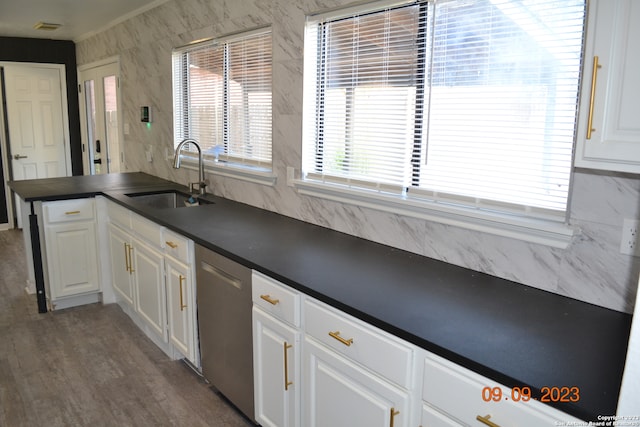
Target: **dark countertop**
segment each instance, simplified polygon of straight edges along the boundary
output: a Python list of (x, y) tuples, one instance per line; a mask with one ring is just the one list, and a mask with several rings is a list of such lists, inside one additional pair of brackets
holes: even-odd
[(185, 190), (183, 186), (141, 173), (78, 177), (11, 182), (10, 187), (26, 201), (70, 199), (101, 194), (209, 248), (425, 349), (510, 387), (529, 386), (536, 397), (543, 387), (580, 387), (580, 401), (573, 403), (551, 403), (555, 407), (584, 420), (597, 420), (598, 415), (615, 415), (631, 321), (631, 315), (614, 311), (352, 236), (218, 197), (207, 196), (214, 204), (192, 208), (170, 209), (150, 209), (124, 195), (132, 192), (155, 191), (166, 188)]

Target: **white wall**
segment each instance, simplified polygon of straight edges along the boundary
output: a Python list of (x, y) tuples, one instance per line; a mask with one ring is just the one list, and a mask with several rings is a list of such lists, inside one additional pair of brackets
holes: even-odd
[[(272, 25), (274, 38), (273, 127), (273, 146), (274, 169), (278, 176), (277, 185), (269, 187), (217, 176), (209, 177), (215, 194), (396, 247), (495, 275), (616, 310), (631, 312), (634, 306), (640, 259), (618, 254), (623, 218), (639, 218), (640, 180), (635, 176), (579, 171), (574, 176), (571, 206), (571, 223), (578, 231), (574, 241), (564, 250), (533, 244), (416, 219), (299, 195), (286, 184), (286, 166), (292, 166), (299, 171), (301, 154), (303, 37), (305, 15), (348, 4), (349, 0), (171, 0), (158, 7), (77, 44), (77, 58), (79, 66), (118, 54), (122, 65), (121, 92), (123, 96), (124, 122), (130, 125), (130, 134), (123, 140), (128, 171), (140, 170), (182, 183), (196, 180), (195, 172), (173, 169), (165, 154), (172, 149), (171, 49), (197, 39), (219, 36), (268, 24)], [(154, 107), (154, 122), (149, 130), (138, 121), (139, 108), (142, 104)], [(146, 162), (144, 152), (152, 148), (154, 163)]]

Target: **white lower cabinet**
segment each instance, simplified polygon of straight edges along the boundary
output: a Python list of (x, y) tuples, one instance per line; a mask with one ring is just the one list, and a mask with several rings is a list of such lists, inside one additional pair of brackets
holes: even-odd
[(300, 384), (300, 332), (296, 329), (277, 319), (273, 316), (254, 306), (253, 311), (254, 353), (254, 394), (256, 421), (265, 427), (289, 427), (300, 426), (300, 409), (299, 394)]
[(132, 250), (130, 234), (110, 223), (108, 232), (110, 261), (111, 280), (113, 288), (117, 295), (117, 299), (127, 304), (132, 307), (135, 305), (132, 273), (131, 268)]
[(119, 304), (144, 332), (150, 338), (169, 356), (175, 359), (184, 357), (196, 367), (200, 367), (196, 322), (196, 307), (193, 241), (173, 232), (114, 203), (108, 203), (109, 221), (110, 280)]
[[(254, 379), (255, 389), (256, 421), (264, 426), (277, 427), (303, 426), (308, 427), (428, 427), (499, 426), (538, 427), (574, 424), (579, 425), (584, 422), (539, 401), (525, 401), (518, 392), (440, 357), (288, 287), (255, 271), (252, 284), (253, 291)], [(505, 398), (495, 402), (492, 397), (500, 393)]]
[[(145, 331), (153, 334), (152, 338), (166, 343), (168, 334), (167, 327), (165, 277), (165, 262), (161, 247), (155, 242), (137, 237), (131, 229), (123, 229), (113, 223), (109, 227), (109, 237), (110, 245), (112, 286), (117, 293), (117, 299), (138, 316)], [(146, 230), (153, 230), (157, 237), (153, 240), (160, 241), (162, 227), (145, 220)], [(137, 217), (138, 226), (143, 219)]]
[(165, 257), (165, 263), (167, 306), (169, 338), (171, 343), (192, 362), (196, 363), (196, 337), (195, 314), (196, 310), (194, 302), (195, 300), (194, 291), (195, 289), (193, 275), (191, 266), (178, 261), (169, 257)]
[(379, 377), (375, 374), (341, 356), (310, 337), (306, 337), (304, 346), (305, 380), (304, 412), (306, 421), (304, 425), (310, 427), (344, 427), (365, 426), (378, 427), (409, 426), (409, 393)]
[(51, 309), (58, 309), (86, 303), (99, 301), (100, 283), (99, 267), (97, 254), (98, 250), (93, 198), (47, 202), (43, 203), (45, 252), (43, 258), (48, 286)]
[(145, 321), (155, 334), (157, 334), (165, 342), (167, 341), (166, 314), (166, 296), (164, 275), (165, 271), (164, 266), (164, 258), (162, 254), (148, 245), (137, 239), (132, 239), (131, 247), (133, 247), (131, 268), (134, 280), (134, 287), (136, 294), (135, 303), (137, 312)]
[(414, 351), (413, 347), (386, 333), (310, 298), (305, 298), (303, 312), (305, 335), (303, 354), (304, 401), (305, 427), (346, 427), (361, 426), (396, 427), (409, 426), (411, 417), (411, 370)]
[(427, 354), (424, 361), (424, 368), (422, 394), (423, 403), (422, 426), (448, 427), (473, 425), (533, 427), (555, 426), (571, 424), (580, 425), (581, 421), (573, 417), (540, 402), (526, 399), (527, 391), (520, 388), (513, 390), (497, 383), (438, 356)]
[(301, 426), (301, 407), (300, 403), (301, 385), (300, 362), (301, 358), (300, 301), (300, 293), (257, 272), (252, 273), (253, 324), (254, 397), (256, 421), (264, 427), (294, 427)]

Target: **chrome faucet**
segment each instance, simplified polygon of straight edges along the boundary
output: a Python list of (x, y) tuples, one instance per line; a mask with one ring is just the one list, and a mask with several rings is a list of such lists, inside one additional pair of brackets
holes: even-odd
[(186, 138), (180, 142), (176, 148), (174, 158), (174, 168), (178, 169), (180, 166), (180, 153), (182, 149), (185, 145), (190, 143), (194, 145), (198, 152), (198, 162), (199, 178), (199, 182), (195, 183), (189, 183), (190, 192), (194, 193), (194, 185), (197, 184), (198, 185), (199, 193), (202, 195), (206, 194), (206, 185), (204, 173), (203, 156), (201, 148), (195, 139), (190, 138)]

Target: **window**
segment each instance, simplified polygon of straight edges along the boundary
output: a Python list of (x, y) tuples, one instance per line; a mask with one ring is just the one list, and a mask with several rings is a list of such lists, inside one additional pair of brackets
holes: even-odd
[(272, 55), (270, 30), (259, 30), (230, 37), (197, 43), (174, 50), (173, 57), (174, 122), (174, 147), (185, 138), (195, 138), (201, 146), (205, 159), (264, 170), (271, 170), (272, 118)]
[(308, 18), (305, 49), (305, 109), (302, 192), (314, 188), (320, 193), (351, 194), (342, 198), (364, 201), (371, 206), (405, 206), (413, 212), (432, 210), (432, 214), (447, 222), (459, 224), (466, 219), (446, 220), (460, 215), (492, 222), (523, 224), (565, 223), (569, 187), (580, 75), (585, 7), (584, 0), (444, 0), (440, 1), (417, 1), (356, 8)]

